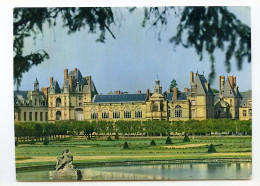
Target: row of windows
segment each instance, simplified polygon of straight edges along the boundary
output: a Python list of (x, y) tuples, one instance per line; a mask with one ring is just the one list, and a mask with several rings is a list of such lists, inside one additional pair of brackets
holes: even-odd
[[(124, 118), (131, 118), (131, 111), (124, 111)], [(142, 118), (142, 111), (136, 111), (135, 114), (135, 118)], [(98, 119), (98, 114), (97, 112), (93, 112), (92, 114), (91, 112), (91, 119)], [(108, 119), (109, 117), (109, 113), (107, 112), (103, 112), (102, 115), (102, 119)], [(113, 117), (114, 119), (119, 118), (120, 118), (120, 112), (113, 112)]]
[[(249, 109), (248, 112), (248, 116), (252, 116), (252, 109)], [(243, 116), (247, 116), (247, 110), (243, 110)]]
[[(27, 112), (23, 112), (23, 121), (43, 121), (44, 118), (43, 114), (44, 116), (44, 112), (34, 112), (34, 119), (33, 116), (33, 112), (29, 112), (29, 116), (27, 119)], [(45, 121), (49, 120), (48, 119), (48, 112), (45, 112)], [(19, 112), (18, 115), (18, 121), (21, 121), (21, 116)]]

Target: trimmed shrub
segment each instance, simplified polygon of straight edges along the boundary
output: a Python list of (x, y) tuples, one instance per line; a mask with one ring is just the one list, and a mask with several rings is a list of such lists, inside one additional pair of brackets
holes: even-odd
[(115, 140), (119, 140), (119, 136), (118, 133), (116, 133), (115, 138)]
[(91, 140), (91, 137), (89, 136), (86, 138), (89, 140)]
[(186, 134), (183, 140), (183, 142), (190, 142), (190, 140), (187, 134)]
[(211, 143), (208, 150), (208, 153), (216, 153), (217, 152), (213, 144)]
[(154, 140), (152, 140), (150, 144), (152, 146), (156, 146), (156, 144)]
[(166, 143), (164, 144), (172, 144), (171, 138), (168, 136), (166, 140)]
[(129, 149), (128, 143), (126, 141), (123, 146), (123, 149)]
[(44, 145), (48, 145), (49, 143), (49, 142), (48, 138), (45, 138), (43, 144)]
[(15, 141), (15, 146), (18, 146), (18, 141)]
[(111, 136), (108, 136), (107, 141), (112, 141)]

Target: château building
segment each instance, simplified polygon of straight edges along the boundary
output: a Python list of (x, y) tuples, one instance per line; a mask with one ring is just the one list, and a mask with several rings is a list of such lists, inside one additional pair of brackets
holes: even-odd
[(64, 69), (64, 81), (62, 87), (51, 77), (49, 87), (43, 87), (40, 92), (37, 79), (34, 81), (34, 91), (14, 91), (15, 117), (15, 121), (24, 122), (53, 122), (61, 120), (89, 120), (87, 121), (100, 120), (114, 121), (121, 120), (166, 120), (170, 121), (183, 120), (203, 120), (213, 118), (225, 118), (238, 119), (240, 114), (239, 109), (242, 101), (242, 97), (236, 84), (236, 77), (230, 75), (226, 82), (224, 76), (219, 76), (219, 94), (215, 95), (205, 77), (201, 74), (190, 72), (190, 85), (181, 92), (176, 88), (165, 93), (162, 92), (162, 86), (157, 78), (152, 93), (148, 88), (145, 94), (139, 91), (134, 94), (130, 94), (117, 91), (113, 94), (105, 95), (99, 95), (91, 76), (83, 77), (79, 69), (76, 68), (68, 73), (68, 69)]

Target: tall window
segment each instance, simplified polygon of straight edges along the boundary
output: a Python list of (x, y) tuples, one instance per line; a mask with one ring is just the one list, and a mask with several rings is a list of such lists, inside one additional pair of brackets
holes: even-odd
[(171, 117), (171, 110), (169, 106), (168, 109), (168, 117)]
[(45, 120), (48, 121), (48, 112), (46, 112), (45, 115)]
[(26, 112), (24, 112), (24, 120), (25, 122), (27, 118), (26, 117)]
[(180, 105), (177, 105), (175, 108), (175, 117), (179, 117), (178, 118), (182, 117), (182, 109)]
[(158, 111), (158, 106), (155, 102), (152, 106), (152, 111), (156, 111), (154, 112)]
[(102, 112), (102, 119), (108, 119), (109, 117), (109, 112)]
[(56, 107), (61, 107), (61, 100), (62, 99), (58, 98), (56, 100)]
[(91, 114), (91, 119), (98, 119), (98, 113), (96, 112), (92, 113)]
[(56, 113), (56, 120), (60, 120), (61, 118), (61, 113), (62, 112), (58, 111)]
[(118, 108), (116, 107), (114, 107), (113, 110), (113, 118), (116, 119), (116, 118), (120, 118), (120, 112)]
[(91, 110), (91, 119), (98, 119), (98, 113), (96, 108), (94, 106)]
[(40, 121), (44, 120), (43, 119), (43, 112), (40, 112)]
[(38, 113), (36, 112), (35, 112), (35, 120), (36, 122), (38, 120), (37, 115), (38, 117)]
[(248, 112), (249, 112), (249, 116), (252, 116), (252, 109), (249, 109)]
[(32, 112), (29, 112), (29, 121), (32, 121)]
[(124, 111), (124, 118), (131, 118), (131, 111)]
[(243, 110), (243, 116), (244, 116), (248, 115), (246, 114), (246, 110)]
[(135, 118), (142, 118), (142, 111), (140, 107), (138, 105), (135, 110)]

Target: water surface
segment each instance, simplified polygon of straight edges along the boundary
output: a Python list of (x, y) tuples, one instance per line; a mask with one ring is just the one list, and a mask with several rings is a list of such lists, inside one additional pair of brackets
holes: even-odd
[[(215, 179), (250, 179), (252, 172), (252, 162), (241, 162), (237, 163), (233, 162), (231, 163), (194, 163), (172, 164), (150, 165), (133, 165), (96, 167), (84, 168), (79, 168), (82, 172), (83, 180), (180, 180)], [(47, 171), (43, 171), (17, 172), (17, 181), (53, 181), (54, 170), (49, 170)]]

